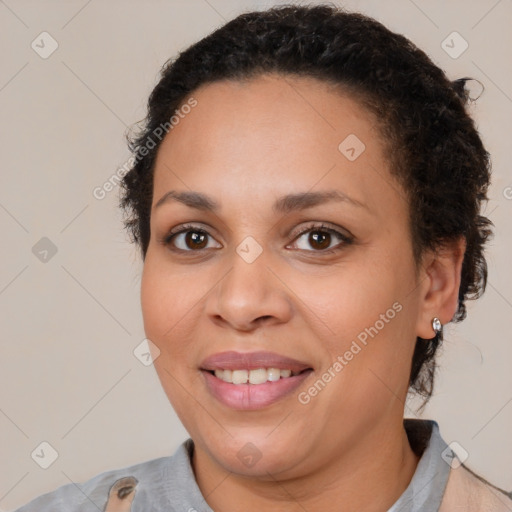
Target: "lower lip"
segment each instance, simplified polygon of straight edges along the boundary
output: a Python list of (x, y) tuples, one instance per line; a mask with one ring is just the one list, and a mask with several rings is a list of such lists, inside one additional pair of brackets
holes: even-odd
[(225, 405), (233, 409), (240, 410), (255, 410), (264, 408), (269, 406), (295, 391), (312, 372), (312, 370), (306, 370), (298, 375), (285, 378), (281, 378), (277, 381), (260, 384), (236, 384), (228, 383), (216, 377), (209, 372), (202, 370), (208, 388), (211, 394), (218, 400)]

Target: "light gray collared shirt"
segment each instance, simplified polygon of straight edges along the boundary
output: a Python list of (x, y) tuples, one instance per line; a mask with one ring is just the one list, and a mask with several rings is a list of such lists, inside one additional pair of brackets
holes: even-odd
[[(108, 509), (118, 512), (213, 512), (204, 499), (194, 477), (191, 461), (194, 446), (192, 440), (188, 439), (176, 451), (174, 455), (150, 460), (128, 467), (104, 472), (81, 484), (66, 484), (49, 493), (39, 496), (14, 512), (104, 512)], [(440, 436), (438, 424), (431, 420), (419, 420), (405, 419), (404, 424), (412, 449), (421, 456), (418, 466), (408, 487), (388, 512), (438, 512), (447, 483), (451, 462), (455, 455)]]

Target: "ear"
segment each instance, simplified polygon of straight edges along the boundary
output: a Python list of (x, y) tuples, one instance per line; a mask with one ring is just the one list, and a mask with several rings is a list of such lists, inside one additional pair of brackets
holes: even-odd
[(451, 321), (457, 310), (462, 264), (466, 247), (466, 239), (462, 237), (454, 241), (450, 242), (440, 249), (426, 253), (423, 259), (420, 275), (420, 289), (418, 319), (416, 329), (416, 335), (427, 340), (434, 337), (435, 333), (432, 327), (432, 319), (437, 316), (443, 325)]

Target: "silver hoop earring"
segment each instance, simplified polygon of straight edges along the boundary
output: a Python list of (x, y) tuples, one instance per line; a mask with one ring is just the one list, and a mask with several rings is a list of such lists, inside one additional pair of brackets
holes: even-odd
[(440, 318), (434, 317), (432, 320), (432, 327), (436, 335), (442, 332), (443, 327), (439, 319)]

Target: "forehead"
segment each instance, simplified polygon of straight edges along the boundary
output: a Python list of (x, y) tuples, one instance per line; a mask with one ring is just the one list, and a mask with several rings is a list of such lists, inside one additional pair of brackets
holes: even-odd
[[(297, 155), (304, 156), (308, 151), (312, 156), (328, 149), (331, 154), (337, 156), (340, 138), (352, 134), (369, 143), (378, 138), (374, 116), (348, 95), (343, 93), (333, 85), (312, 78), (277, 75), (264, 75), (242, 81), (222, 81), (204, 85), (191, 94), (198, 103), (173, 129), (168, 138), (169, 146), (173, 147), (173, 135), (179, 134), (178, 146), (186, 142), (188, 147), (193, 147), (199, 151), (188, 155), (189, 161), (204, 157), (207, 151), (212, 156), (219, 156), (223, 153), (233, 160), (239, 147), (239, 153), (247, 148), (256, 146), (262, 149), (295, 149), (287, 158)], [(284, 157), (284, 152), (273, 151), (272, 158)], [(316, 145), (319, 151), (311, 151)]]
[[(222, 202), (243, 202), (252, 197), (259, 200), (258, 205), (265, 204), (264, 198), (317, 189), (338, 189), (360, 202), (374, 205), (378, 211), (381, 202), (400, 199), (392, 195), (398, 191), (398, 186), (390, 175), (382, 141), (373, 115), (355, 100), (330, 84), (311, 78), (265, 75), (250, 80), (217, 82), (202, 86), (191, 94), (197, 103), (166, 136), (159, 149), (155, 167), (154, 190), (154, 205), (168, 189), (201, 191), (220, 198)], [(270, 208), (274, 201), (267, 201)]]

